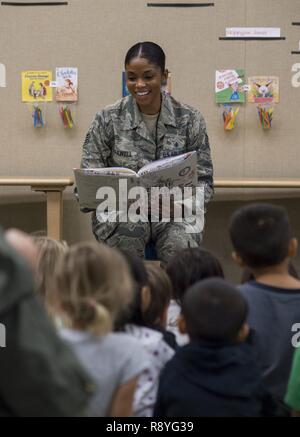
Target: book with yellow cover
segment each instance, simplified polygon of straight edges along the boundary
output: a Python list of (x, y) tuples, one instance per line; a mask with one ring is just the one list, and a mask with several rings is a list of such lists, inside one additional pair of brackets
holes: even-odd
[(30, 103), (37, 102), (51, 102), (53, 97), (52, 90), (50, 86), (52, 79), (52, 71), (22, 71), (22, 102), (26, 102)]

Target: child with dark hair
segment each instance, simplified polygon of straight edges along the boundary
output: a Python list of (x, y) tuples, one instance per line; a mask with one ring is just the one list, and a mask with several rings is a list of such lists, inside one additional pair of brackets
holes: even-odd
[(179, 324), (181, 331), (189, 334), (190, 340), (189, 344), (179, 349), (166, 366), (161, 375), (156, 406), (154, 412), (155, 417), (209, 417), (258, 416), (272, 414), (274, 403), (263, 387), (260, 371), (256, 363), (253, 347), (246, 341), (249, 331), (247, 323), (248, 306), (246, 301), (236, 288), (228, 282), (219, 278), (213, 278), (198, 282), (188, 289), (183, 297), (182, 312)]
[(127, 250), (121, 250), (121, 252), (125, 258), (127, 262), (133, 283), (133, 296), (130, 303), (121, 316), (120, 324), (117, 324), (117, 328), (122, 330), (128, 322), (138, 325), (145, 325), (144, 314), (143, 314), (145, 310), (148, 306), (150, 301), (150, 292), (148, 284), (148, 277), (146, 269), (143, 261), (132, 252)]
[(149, 262), (146, 266), (148, 277), (148, 283), (151, 297), (149, 305), (144, 314), (144, 318), (147, 325), (163, 334), (163, 337), (166, 343), (175, 350), (177, 347), (176, 336), (171, 332), (166, 330), (167, 320), (167, 314), (172, 294), (172, 286), (169, 278), (166, 272), (159, 266)]
[(173, 294), (168, 313), (168, 321), (167, 325), (169, 330), (175, 334), (179, 345), (185, 345), (188, 341), (188, 335), (181, 335), (178, 331), (177, 322), (183, 298), (187, 289), (194, 284), (199, 281), (207, 278), (216, 277), (224, 278), (224, 273), (221, 265), (217, 258), (207, 250), (200, 248), (190, 248), (179, 251), (169, 260), (166, 270), (171, 281), (173, 290)]
[(180, 304), (187, 289), (196, 282), (200, 281), (200, 280), (212, 277), (219, 277), (224, 278), (224, 273), (221, 264), (215, 256), (207, 250), (203, 248), (189, 248), (177, 252), (170, 260), (167, 266), (167, 272), (171, 280), (173, 288), (173, 298)]
[(163, 334), (153, 327), (148, 325), (145, 315), (151, 301), (151, 294), (148, 282), (148, 277), (146, 269), (142, 259), (130, 252), (123, 251), (128, 263), (135, 284), (134, 297), (129, 312), (125, 327), (125, 331), (139, 341), (147, 354), (149, 366), (139, 378), (134, 398), (133, 409), (133, 415), (140, 417), (152, 417), (157, 392), (159, 375), (166, 363), (171, 359), (174, 354), (174, 350), (170, 347), (164, 339)]
[(293, 236), (286, 209), (269, 204), (259, 203), (245, 206), (236, 211), (231, 218), (229, 230), (232, 243), (234, 249), (233, 258), (241, 267), (248, 267), (255, 279), (242, 285), (241, 291), (247, 300), (250, 308), (248, 320), (250, 326), (256, 333), (256, 348), (263, 371), (264, 381), (275, 397), (282, 401), (285, 394), (293, 356), (292, 335), (292, 326), (300, 320), (300, 281), (290, 273), (289, 260), (297, 253), (297, 241)]

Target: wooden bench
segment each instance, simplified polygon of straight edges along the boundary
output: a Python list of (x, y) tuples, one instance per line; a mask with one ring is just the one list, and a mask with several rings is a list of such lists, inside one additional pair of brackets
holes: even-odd
[(62, 240), (62, 225), (63, 217), (62, 198), (62, 194), (66, 187), (74, 185), (74, 180), (71, 178), (0, 178), (0, 186), (27, 186), (31, 187), (31, 190), (37, 192), (43, 192), (46, 194), (47, 208), (47, 235), (50, 237), (58, 240)]
[[(66, 187), (74, 185), (74, 180), (71, 178), (2, 178), (0, 180), (0, 186), (30, 186), (32, 191), (43, 192), (46, 194), (47, 206), (47, 235), (52, 238), (60, 240), (62, 237), (63, 210), (62, 205), (62, 194)], [(300, 179), (243, 179), (215, 179), (214, 183), (216, 189), (221, 188), (235, 188), (237, 189), (249, 188), (296, 189), (300, 188)]]
[(214, 184), (216, 188), (260, 188), (285, 189), (289, 189), (300, 188), (300, 179), (240, 179), (231, 179), (233, 180), (225, 179), (215, 179)]

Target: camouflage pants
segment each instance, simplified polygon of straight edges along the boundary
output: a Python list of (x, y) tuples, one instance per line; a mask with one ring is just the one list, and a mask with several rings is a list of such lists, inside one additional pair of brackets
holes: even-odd
[(169, 259), (177, 250), (192, 247), (197, 247), (201, 244), (202, 233), (187, 233), (184, 223), (176, 223), (172, 222), (168, 223), (128, 223), (100, 224), (94, 216), (93, 223), (93, 231), (97, 240), (104, 242), (111, 247), (115, 247), (126, 250), (133, 251), (139, 256), (144, 258), (146, 245), (152, 240), (155, 244), (157, 258), (164, 263), (167, 263)]

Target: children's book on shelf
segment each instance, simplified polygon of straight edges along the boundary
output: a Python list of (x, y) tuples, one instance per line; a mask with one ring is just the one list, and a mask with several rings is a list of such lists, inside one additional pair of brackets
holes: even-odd
[(74, 102), (78, 101), (78, 68), (66, 67), (64, 68), (56, 68), (56, 101), (63, 102)]
[(236, 69), (234, 70), (217, 70), (215, 77), (215, 94), (216, 102), (221, 104), (224, 103), (245, 103), (245, 71), (242, 69)]
[(52, 79), (52, 71), (24, 71), (21, 73), (22, 83), (22, 102), (32, 103), (37, 102), (51, 102), (53, 97), (52, 93), (52, 89), (50, 86)]
[(110, 187), (114, 189), (116, 196), (118, 196), (120, 179), (126, 179), (128, 192), (133, 187), (138, 186), (142, 186), (149, 190), (152, 187), (166, 187), (170, 188), (177, 187), (195, 187), (197, 184), (197, 151), (192, 151), (175, 157), (171, 157), (151, 162), (143, 167), (137, 172), (127, 168), (116, 167), (100, 168), (74, 169), (74, 174), (78, 192), (79, 203), (81, 208), (96, 209), (99, 202), (96, 198), (97, 190), (102, 187)]
[(279, 103), (279, 78), (275, 76), (254, 76), (248, 78), (249, 91), (248, 94), (248, 103)]

